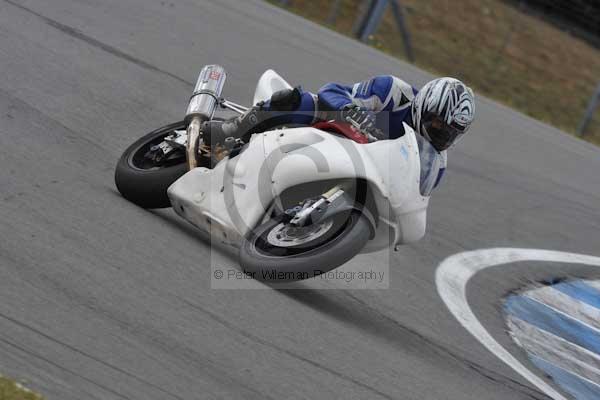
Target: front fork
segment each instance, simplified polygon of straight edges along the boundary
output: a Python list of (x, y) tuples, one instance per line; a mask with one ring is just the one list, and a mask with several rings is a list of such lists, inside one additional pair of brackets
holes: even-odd
[(303, 226), (314, 223), (325, 218), (331, 214), (330, 206), (337, 206), (335, 201), (346, 192), (341, 185), (337, 185), (332, 188), (323, 194), (316, 200), (310, 204), (306, 204), (302, 207), (298, 206), (288, 210), (284, 213), (290, 217), (291, 217), (290, 224), (298, 226)]
[(370, 209), (364, 205), (357, 203), (355, 198), (349, 194), (347, 187), (348, 183), (345, 183), (336, 185), (312, 202), (285, 210), (284, 215), (284, 221), (292, 225), (299, 227), (318, 223), (326, 220), (338, 214), (357, 211), (366, 217), (369, 222), (371, 238), (375, 237), (377, 225), (377, 219)]

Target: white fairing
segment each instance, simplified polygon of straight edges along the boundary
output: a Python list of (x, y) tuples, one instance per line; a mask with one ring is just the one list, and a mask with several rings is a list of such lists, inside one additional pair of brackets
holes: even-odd
[(270, 70), (265, 71), (259, 80), (256, 87), (253, 100), (254, 105), (261, 101), (265, 101), (270, 100), (272, 94), (280, 90), (287, 89), (291, 89), (292, 87), (289, 83), (285, 81), (282, 77), (273, 70), (269, 69)]
[[(406, 134), (398, 139), (362, 144), (310, 127), (278, 130), (254, 135), (245, 150), (233, 159), (226, 158), (213, 169), (197, 168), (188, 172), (170, 186), (168, 191), (174, 210), (197, 227), (212, 234), (212, 238), (228, 245), (238, 246), (242, 237), (261, 222), (267, 210), (276, 197), (288, 188), (303, 183), (332, 179), (363, 178), (368, 182), (373, 195), (379, 216), (376, 236), (368, 243), (363, 252), (375, 251), (392, 245), (412, 242), (420, 239), (425, 233), (426, 213), (429, 197), (422, 196), (419, 189), (420, 171), (419, 151), (414, 131), (405, 124)], [(275, 82), (278, 76), (274, 72), (265, 78), (268, 72), (260, 80)], [(259, 84), (257, 91), (266, 94), (267, 90)]]

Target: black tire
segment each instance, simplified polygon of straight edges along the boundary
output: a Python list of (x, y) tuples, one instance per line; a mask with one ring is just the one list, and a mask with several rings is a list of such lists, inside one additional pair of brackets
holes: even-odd
[(348, 214), (342, 214), (343, 222), (336, 232), (326, 235), (326, 242), (309, 247), (296, 248), (296, 252), (292, 254), (280, 255), (268, 254), (260, 243), (269, 232), (280, 223), (278, 219), (273, 219), (263, 224), (251, 232), (244, 241), (239, 252), (239, 260), (243, 271), (255, 279), (274, 282), (292, 281), (314, 277), (338, 267), (352, 258), (364, 247), (370, 236), (370, 227), (367, 219), (360, 211), (353, 211)]
[(115, 174), (115, 183), (120, 193), (128, 200), (143, 208), (162, 208), (171, 207), (170, 201), (167, 195), (167, 188), (176, 180), (188, 171), (185, 155), (182, 159), (176, 159), (174, 162), (157, 167), (149, 167), (140, 161), (140, 157), (154, 144), (160, 143), (164, 137), (174, 130), (186, 130), (186, 124), (182, 121), (165, 126), (145, 135), (127, 148), (117, 163)]

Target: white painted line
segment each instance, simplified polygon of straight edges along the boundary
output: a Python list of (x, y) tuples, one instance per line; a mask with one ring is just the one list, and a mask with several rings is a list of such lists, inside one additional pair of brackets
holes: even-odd
[(549, 286), (525, 292), (523, 295), (546, 305), (551, 308), (559, 311), (600, 332), (600, 309), (596, 308), (578, 300), (560, 291)]
[(597, 355), (579, 346), (551, 333), (540, 329), (520, 319), (510, 315), (507, 319), (507, 323), (511, 331), (511, 335), (517, 344), (527, 351), (573, 374), (595, 382), (600, 382), (600, 356)]
[[(585, 321), (578, 320), (574, 317), (549, 305), (545, 305), (546, 307), (552, 311), (552, 312), (562, 316), (568, 319), (576, 320), (583, 326), (591, 331), (597, 333), (595, 334), (600, 334), (600, 329), (599, 329), (584, 322)], [(541, 301), (536, 299), (530, 298), (531, 301), (538, 304), (544, 305), (545, 304)], [(530, 297), (526, 294), (521, 297)]]
[(489, 350), (518, 373), (543, 392), (555, 400), (567, 400), (564, 396), (522, 364), (494, 339), (476, 317), (469, 306), (466, 295), (466, 286), (469, 280), (478, 272), (487, 268), (499, 265), (525, 261), (538, 261), (571, 263), (591, 265), (600, 267), (600, 257), (546, 250), (509, 248), (494, 248), (460, 253), (449, 257), (442, 262), (436, 272), (436, 283), (439, 294), (450, 311), (463, 326), (467, 330)]

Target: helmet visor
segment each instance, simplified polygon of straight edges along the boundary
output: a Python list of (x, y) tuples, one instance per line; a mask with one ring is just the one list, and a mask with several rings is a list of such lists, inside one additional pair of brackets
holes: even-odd
[(422, 124), (424, 130), (429, 138), (431, 143), (437, 151), (442, 151), (448, 149), (465, 131), (465, 127), (454, 124), (448, 125), (441, 117), (434, 113), (425, 113)]

